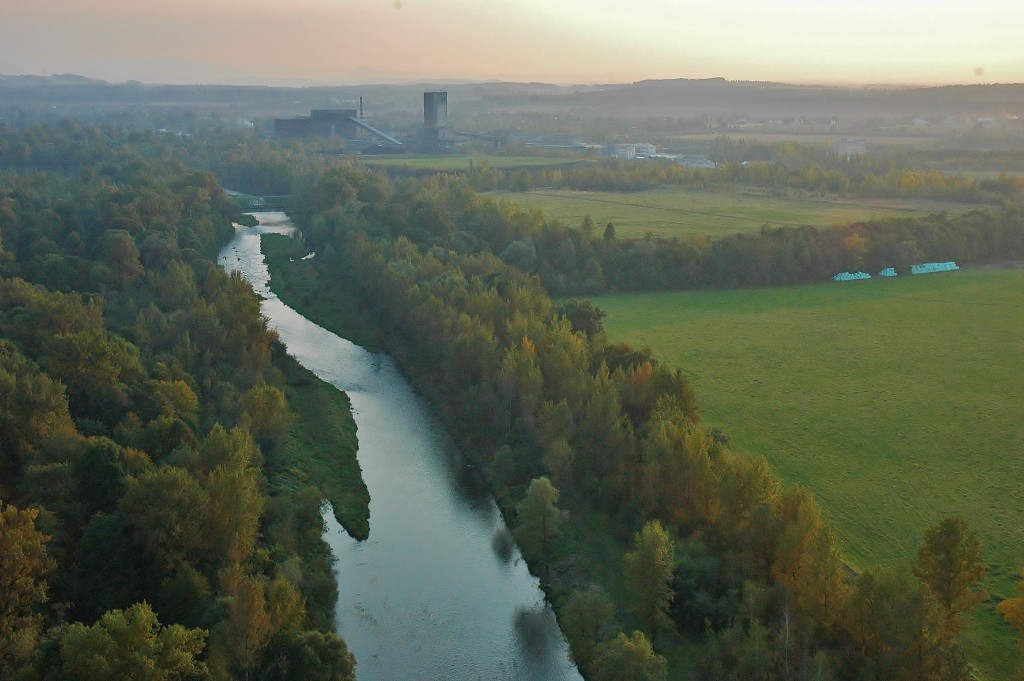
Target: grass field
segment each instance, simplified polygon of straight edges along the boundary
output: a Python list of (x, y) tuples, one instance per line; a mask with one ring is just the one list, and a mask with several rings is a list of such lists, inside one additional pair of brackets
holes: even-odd
[[(676, 135), (669, 138), (669, 142), (712, 142), (719, 137), (726, 137), (737, 140), (749, 140), (766, 144), (772, 144), (784, 142), (792, 142), (808, 145), (832, 146), (839, 138), (846, 136), (835, 132), (822, 130), (814, 131), (773, 130), (762, 127), (750, 127), (745, 129), (730, 129), (722, 133), (697, 133)], [(949, 130), (922, 130), (912, 133), (906, 130), (893, 129), (888, 131), (879, 131), (873, 134), (856, 135), (856, 139), (864, 139), (868, 146), (915, 146), (924, 147), (932, 145), (949, 134)]]
[(919, 200), (874, 200), (776, 197), (734, 192), (705, 192), (664, 187), (640, 192), (601, 192), (543, 189), (524, 192), (491, 192), (488, 196), (510, 200), (528, 208), (539, 207), (548, 218), (558, 219), (568, 225), (578, 225), (589, 213), (601, 233), (608, 222), (614, 223), (618, 238), (637, 238), (650, 234), (660, 237), (691, 235), (709, 235), (713, 238), (741, 232), (757, 232), (766, 224), (776, 226), (811, 225), (824, 227), (875, 218), (918, 215), (939, 211), (964, 212), (975, 206), (946, 202)]
[(1015, 637), (991, 607), (1002, 597), (1013, 595), (1024, 561), (1024, 465), (1024, 342), (1024, 270), (982, 269), (917, 277), (786, 288), (716, 292), (656, 293), (597, 297), (593, 301), (607, 312), (608, 337), (650, 347), (665, 364), (682, 367), (693, 380), (706, 421), (723, 426), (738, 451), (764, 454), (784, 480), (805, 485), (815, 492), (833, 523), (849, 563), (855, 568), (913, 558), (925, 528), (947, 515), (962, 514), (982, 537), (989, 572), (987, 612), (978, 613), (967, 640), (972, 660), (988, 679), (1007, 679), (1018, 668), (1020, 656)]
[(449, 156), (441, 155), (419, 156), (396, 155), (392, 156), (368, 157), (364, 156), (359, 157), (359, 162), (373, 167), (394, 168), (407, 168), (417, 170), (462, 171), (468, 170), (471, 165), (480, 166), (485, 163), (494, 168), (502, 169), (515, 168), (546, 167), (581, 163), (580, 159), (538, 156), (465, 155)]

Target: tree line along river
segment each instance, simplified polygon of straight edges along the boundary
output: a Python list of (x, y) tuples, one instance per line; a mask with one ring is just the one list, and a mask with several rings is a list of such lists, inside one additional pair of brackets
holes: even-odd
[(263, 300), (261, 310), (290, 352), (304, 366), (349, 395), (358, 431), (360, 464), (370, 495), (370, 537), (361, 543), (350, 538), (327, 511), (324, 515), (327, 540), (334, 554), (339, 596), (336, 614), (337, 628), (356, 658), (359, 681), (440, 680), (493, 680), (580, 681), (564, 638), (538, 584), (514, 546), (495, 503), (423, 400), (415, 394), (388, 355), (373, 354), (318, 326), (281, 302), (269, 289), (269, 274), (260, 250), (260, 236), (266, 233), (291, 234), (296, 230), (284, 213), (258, 213), (259, 226), (237, 229), (235, 238), (223, 248), (218, 261), (227, 271), (239, 270)]

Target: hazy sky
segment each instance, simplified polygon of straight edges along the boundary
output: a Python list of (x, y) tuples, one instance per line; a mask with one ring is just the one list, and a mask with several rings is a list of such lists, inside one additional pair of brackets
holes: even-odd
[(731, 79), (829, 83), (927, 83), (1024, 82), (1024, 0), (474, 0), (0, 0), (0, 74), (74, 73), (114, 81), (205, 83), (335, 84), (426, 79), (492, 79), (565, 83), (620, 82), (651, 78), (701, 78), (721, 76)]

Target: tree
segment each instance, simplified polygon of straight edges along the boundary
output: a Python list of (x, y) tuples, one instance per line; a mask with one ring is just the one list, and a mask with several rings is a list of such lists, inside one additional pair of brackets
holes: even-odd
[(775, 580), (785, 588), (787, 616), (791, 607), (800, 615), (809, 616), (816, 624), (829, 625), (834, 621), (837, 607), (843, 597), (843, 565), (834, 536), (822, 518), (817, 502), (807, 489), (797, 486), (786, 489), (777, 499), (775, 516), (779, 523), (771, 571)]
[(560, 535), (560, 527), (566, 516), (565, 512), (557, 508), (559, 492), (546, 476), (532, 480), (523, 498), (516, 506), (519, 523), (514, 530), (514, 535), (525, 556), (542, 560), (547, 568), (551, 542)]
[(234, 565), (221, 572), (222, 587), (229, 597), (226, 615), (218, 641), (219, 652), (225, 654), (233, 669), (237, 670), (246, 680), (257, 669), (266, 647), (274, 633), (270, 614), (267, 609), (264, 585), (260, 578), (242, 573), (239, 565)]
[[(70, 595), (75, 604), (74, 614), (77, 618), (93, 621), (109, 609), (128, 607), (141, 598), (141, 584), (135, 559), (134, 550), (121, 517), (117, 514), (109, 514), (101, 511), (94, 514), (84, 528), (74, 569), (76, 580), (71, 584), (75, 587)], [(167, 613), (161, 609), (161, 613), (166, 617)]]
[(35, 509), (20, 510), (11, 505), (4, 506), (0, 499), (0, 677), (8, 679), (35, 647), (42, 620), (37, 608), (47, 600), (47, 586), (44, 579), (55, 565), (46, 553), (45, 544), (49, 538), (36, 529), (35, 522), (39, 512)]
[(78, 496), (82, 500), (86, 518), (98, 511), (109, 511), (116, 505), (124, 490), (125, 468), (125, 449), (108, 438), (94, 437), (89, 439), (86, 449), (72, 463), (72, 469), (78, 488)]
[(120, 287), (124, 287), (139, 278), (144, 271), (139, 258), (139, 252), (132, 237), (127, 231), (117, 230), (107, 232), (105, 240), (105, 259), (115, 283)]
[(963, 662), (949, 638), (942, 606), (929, 588), (914, 579), (908, 569), (867, 571), (860, 575), (847, 600), (843, 620), (850, 637), (858, 647), (864, 670), (873, 670), (875, 676), (861, 676), (891, 681), (916, 681), (922, 679), (966, 679)]
[(962, 517), (949, 517), (927, 529), (918, 555), (914, 573), (934, 594), (945, 611), (948, 625), (954, 633), (959, 630), (959, 615), (971, 609), (985, 598), (986, 594), (977, 588), (985, 573), (980, 544), (976, 532), (970, 529)]
[[(259, 469), (250, 464), (252, 452), (258, 453), (247, 434), (236, 429), (232, 431), (229, 446), (239, 447), (243, 452), (235, 459), (218, 465), (211, 471), (203, 482), (209, 501), (205, 527), (205, 549), (208, 560), (239, 562), (246, 560), (252, 552), (258, 532), (259, 520), (264, 501), (259, 489)], [(203, 449), (219, 434), (216, 428), (208, 436), (203, 445)], [(242, 444), (237, 444), (239, 434), (244, 435)], [(223, 431), (219, 431), (223, 439)]]
[(68, 404), (63, 385), (46, 374), (7, 340), (0, 340), (0, 472), (5, 484), (13, 479), (13, 474), (21, 468), (46, 438), (57, 432), (72, 432), (74, 428), (68, 412)]
[(655, 520), (646, 523), (634, 537), (634, 549), (625, 555), (625, 574), (632, 598), (630, 608), (647, 626), (653, 638), (662, 625), (670, 622), (668, 611), (673, 600), (672, 581), (675, 562), (673, 542), (659, 521)]
[(602, 588), (596, 587), (574, 591), (569, 597), (560, 614), (560, 625), (568, 640), (575, 660), (581, 668), (589, 669), (592, 665), (597, 647), (604, 637), (614, 614), (614, 605)]
[[(998, 609), (1010, 625), (1024, 636), (1024, 597), (1018, 597), (1005, 599), (998, 605)], [(1024, 592), (1024, 580), (1018, 586), (1019, 591)]]
[(599, 646), (595, 663), (596, 671), (594, 677), (595, 681), (665, 681), (667, 677), (667, 662), (665, 658), (655, 653), (650, 643), (641, 631), (634, 631), (630, 638), (622, 632), (615, 638)]
[(572, 479), (574, 452), (569, 443), (573, 427), (572, 413), (565, 399), (556, 404), (546, 400), (542, 405), (538, 414), (538, 437), (542, 450), (542, 461), (546, 470), (560, 485)]
[(197, 563), (207, 536), (206, 520), (210, 501), (208, 494), (185, 469), (164, 465), (135, 478), (127, 478), (126, 491), (119, 507), (122, 516), (138, 542), (146, 549), (151, 568), (157, 575), (168, 575), (174, 573), (183, 565)]
[(528, 337), (523, 337), (520, 343), (506, 350), (502, 362), (498, 386), (499, 392), (505, 400), (505, 425), (506, 435), (512, 434), (514, 426), (518, 426), (529, 431), (534, 427), (535, 413), (540, 401), (543, 387), (543, 377), (536, 361), (536, 346)]
[(77, 622), (67, 627), (60, 638), (60, 653), (63, 677), (86, 681), (170, 681), (204, 679), (209, 677), (206, 665), (197, 659), (203, 650), (207, 632), (201, 629), (188, 629), (180, 625), (162, 626), (150, 606), (144, 602), (123, 610), (113, 610), (106, 613), (91, 627)]
[(569, 320), (573, 331), (584, 333), (588, 340), (600, 339), (603, 346), (604, 334), (604, 329), (602, 321), (606, 316), (605, 312), (588, 300), (570, 299), (557, 308), (557, 312)]
[(285, 434), (295, 418), (295, 414), (289, 411), (283, 391), (276, 386), (261, 384), (250, 389), (241, 397), (242, 413), (241, 423), (249, 428), (255, 438), (262, 443), (275, 443)]
[(606, 241), (614, 241), (616, 237), (616, 232), (613, 222), (608, 222), (603, 234), (603, 239)]
[(287, 681), (295, 679), (306, 681), (355, 681), (355, 660), (343, 641), (335, 632), (305, 631), (287, 631), (279, 634), (272, 639), (266, 654), (267, 661), (262, 674), (263, 681)]

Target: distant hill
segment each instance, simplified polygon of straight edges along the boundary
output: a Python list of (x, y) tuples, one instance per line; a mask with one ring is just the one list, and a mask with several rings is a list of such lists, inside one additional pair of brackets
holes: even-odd
[(181, 107), (237, 111), (249, 116), (281, 116), (306, 114), (310, 108), (350, 107), (362, 97), (374, 112), (415, 116), (421, 111), (423, 90), (447, 89), (452, 112), (483, 113), (490, 111), (563, 111), (578, 117), (612, 117), (619, 118), (728, 116), (755, 119), (805, 117), (813, 120), (840, 117), (845, 121), (918, 117), (940, 120), (947, 117), (984, 116), (997, 117), (1024, 116), (1024, 84), (989, 84), (936, 87), (848, 87), (705, 79), (646, 80), (628, 84), (558, 85), (539, 83), (425, 81), (420, 83), (301, 87), (145, 84), (137, 82), (111, 83), (73, 74), (46, 76), (0, 75), (0, 106), (7, 110), (67, 107), (69, 112), (134, 106)]

